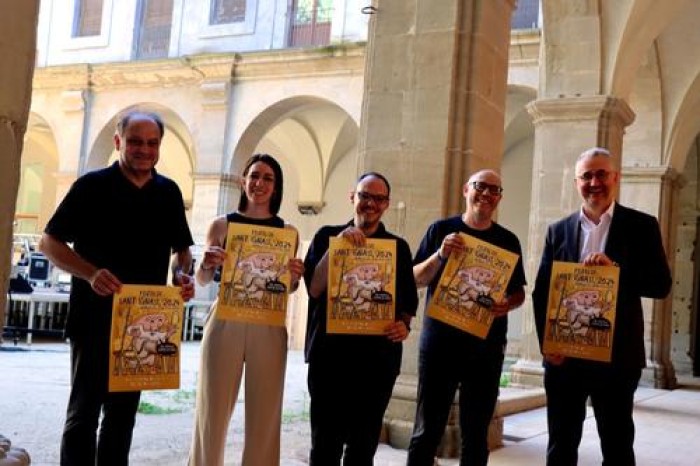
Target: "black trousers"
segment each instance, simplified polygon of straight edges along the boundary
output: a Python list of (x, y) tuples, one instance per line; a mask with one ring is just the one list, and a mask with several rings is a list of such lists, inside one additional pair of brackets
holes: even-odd
[(383, 423), (383, 415), (388, 405), (397, 375), (400, 362), (388, 361), (381, 357), (373, 359), (361, 358), (355, 359), (351, 358), (314, 360), (309, 363), (308, 376), (308, 386), (311, 400), (310, 407), (311, 441), (310, 466), (337, 466), (341, 464), (341, 457), (343, 466), (372, 466)]
[(547, 466), (575, 466), (578, 460), (578, 449), (582, 435), (583, 424), (586, 414), (586, 401), (590, 397), (600, 439), (604, 466), (632, 466), (636, 464), (633, 448), (635, 429), (632, 415), (634, 396), (641, 374), (641, 368), (626, 369), (614, 368), (608, 365), (577, 360), (570, 360), (561, 366), (546, 366), (544, 379), (547, 398), (547, 411), (549, 438), (547, 452)]
[[(128, 465), (128, 456), (131, 444), (133, 428), (140, 398), (140, 392), (108, 393), (108, 340), (93, 337), (71, 341), (71, 389), (61, 445), (61, 466), (119, 466)], [(97, 438), (97, 430), (100, 417), (102, 411), (102, 420)]]
[(413, 434), (409, 445), (407, 466), (432, 466), (440, 442), (445, 430), (450, 410), (457, 390), (459, 389), (459, 420), (461, 436), (461, 445), (460, 466), (482, 466), (487, 464), (489, 454), (488, 447), (488, 429), (494, 410), (497, 399), (504, 355), (504, 345), (484, 342), (468, 351), (452, 353), (441, 351), (421, 350), (419, 354), (419, 376), (416, 415)]

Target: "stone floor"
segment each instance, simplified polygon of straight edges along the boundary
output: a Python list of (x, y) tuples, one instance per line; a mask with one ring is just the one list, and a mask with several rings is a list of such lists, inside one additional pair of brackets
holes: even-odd
[[(10, 438), (15, 446), (26, 448), (32, 457), (32, 465), (57, 465), (60, 437), (69, 385), (69, 358), (67, 345), (62, 343), (36, 343), (31, 346), (21, 345), (14, 347), (7, 343), (0, 348), (0, 434)], [(639, 465), (700, 465), (700, 448), (695, 444), (700, 427), (700, 387), (688, 379), (688, 385), (679, 390), (669, 391), (641, 388), (638, 392), (635, 414), (637, 429), (636, 449)], [(167, 466), (185, 464), (192, 427), (193, 399), (200, 345), (194, 341), (183, 344), (182, 382), (180, 390), (145, 393), (143, 399), (151, 413), (138, 415), (131, 457), (131, 465)], [(305, 385), (306, 369), (300, 352), (289, 352), (282, 431), (282, 466), (306, 466), (309, 443), (308, 414), (308, 397)], [(547, 437), (544, 409), (536, 409), (505, 418), (506, 446), (492, 453), (490, 465), (542, 465)], [(579, 462), (581, 466), (601, 464), (594, 419), (590, 416), (586, 422)], [(236, 409), (230, 431), (225, 465), (240, 465), (243, 409)], [(405, 452), (381, 445), (374, 463), (379, 466), (404, 466)], [(454, 466), (459, 462), (455, 460), (441, 460), (440, 466)]]

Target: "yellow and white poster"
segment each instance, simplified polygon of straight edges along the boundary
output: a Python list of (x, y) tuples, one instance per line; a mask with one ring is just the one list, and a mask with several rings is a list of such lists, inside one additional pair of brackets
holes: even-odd
[(395, 320), (396, 254), (396, 242), (388, 239), (368, 239), (364, 247), (356, 247), (342, 238), (330, 238), (329, 249), (327, 320), (327, 333), (379, 335), (383, 334), (384, 328)]
[(123, 285), (121, 291), (113, 296), (109, 370), (109, 392), (180, 388), (180, 344), (182, 331), (183, 303), (178, 287), (147, 285)]
[(289, 259), (294, 257), (297, 241), (297, 234), (295, 230), (234, 223), (229, 223), (226, 245), (227, 258), (224, 264), (220, 285), (216, 318), (258, 324), (285, 326), (286, 313), (291, 277), (287, 266)]
[(492, 304), (503, 299), (510, 278), (517, 264), (519, 256), (511, 252), (460, 232), (465, 244), (465, 250), (459, 254), (451, 253), (428, 307), (427, 315), (478, 337), (486, 338), (494, 318), (490, 310)]
[(547, 317), (543, 342), (543, 353), (548, 354), (557, 354), (570, 357), (609, 362), (611, 358), (616, 312), (619, 277), (619, 268), (615, 266), (585, 266), (579, 263), (572, 263), (553, 261), (547, 309)]

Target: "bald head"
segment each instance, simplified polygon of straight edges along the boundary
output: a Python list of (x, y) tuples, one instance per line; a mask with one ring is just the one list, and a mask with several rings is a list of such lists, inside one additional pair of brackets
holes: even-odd
[(466, 200), (466, 211), (463, 218), (470, 227), (478, 229), (484, 229), (490, 227), (492, 221), (492, 217), (501, 199), (502, 188), (501, 177), (496, 171), (489, 169), (485, 169), (474, 172), (463, 187), (463, 194)]
[(496, 184), (501, 187), (501, 178), (499, 173), (491, 169), (484, 169), (476, 172), (468, 179), (467, 184), (470, 184), (476, 181), (486, 182), (490, 184)]

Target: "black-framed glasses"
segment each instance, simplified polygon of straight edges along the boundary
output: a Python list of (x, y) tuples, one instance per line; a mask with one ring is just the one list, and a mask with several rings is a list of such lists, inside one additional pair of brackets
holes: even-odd
[(504, 189), (500, 186), (478, 181), (474, 181), (469, 184), (479, 193), (482, 194), (486, 192), (490, 193), (492, 195), (501, 195)]
[(579, 180), (586, 183), (590, 183), (594, 178), (601, 182), (607, 181), (611, 173), (612, 172), (602, 169), (597, 170), (587, 171), (577, 176)]
[(359, 200), (364, 202), (373, 201), (377, 204), (381, 204), (389, 201), (389, 196), (380, 194), (374, 194), (362, 191), (358, 191), (354, 194), (356, 194)]

